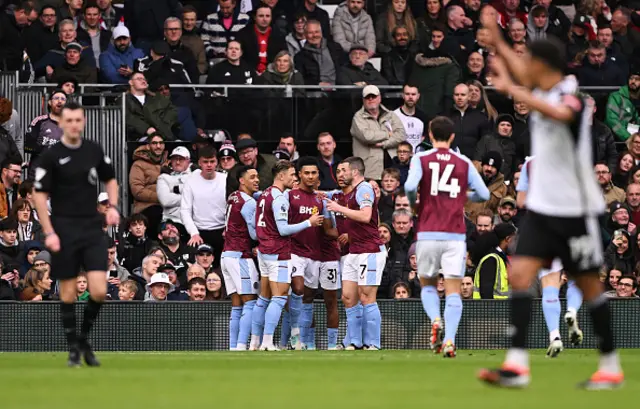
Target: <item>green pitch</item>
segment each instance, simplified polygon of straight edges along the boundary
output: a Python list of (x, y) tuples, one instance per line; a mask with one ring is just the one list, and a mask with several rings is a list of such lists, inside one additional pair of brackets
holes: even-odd
[(367, 409), (371, 408), (400, 409), (418, 408), (455, 409), (599, 408), (635, 408), (640, 387), (640, 350), (622, 350), (622, 360), (627, 382), (622, 390), (602, 392), (588, 392), (577, 390), (574, 385), (589, 376), (596, 367), (597, 355), (590, 351), (565, 351), (558, 359), (546, 359), (543, 351), (534, 351), (532, 355), (533, 384), (527, 389), (520, 391), (505, 391), (490, 388), (477, 381), (475, 375), (480, 367), (499, 365), (504, 351), (461, 351), (455, 360), (446, 360), (427, 351), (399, 351), (232, 353), (228, 352), (132, 353), (98, 353), (103, 365), (99, 368), (66, 368), (66, 354), (0, 354), (0, 409), (129, 409), (246, 408), (267, 409), (272, 408)]

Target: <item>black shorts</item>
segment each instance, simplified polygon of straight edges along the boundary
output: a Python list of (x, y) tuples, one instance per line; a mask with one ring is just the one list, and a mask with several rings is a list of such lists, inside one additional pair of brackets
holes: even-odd
[(56, 218), (52, 220), (53, 227), (60, 240), (61, 250), (57, 253), (52, 253), (51, 277), (55, 280), (71, 279), (77, 277), (81, 271), (106, 271), (108, 262), (107, 238), (102, 229), (102, 218), (79, 218)]
[(556, 217), (539, 214), (532, 211), (527, 211), (518, 239), (516, 254), (520, 256), (528, 256), (543, 259), (549, 264), (556, 257), (561, 259), (564, 269), (568, 274), (573, 275), (589, 272), (599, 271), (603, 262), (602, 242), (598, 217), (594, 216), (574, 217)]

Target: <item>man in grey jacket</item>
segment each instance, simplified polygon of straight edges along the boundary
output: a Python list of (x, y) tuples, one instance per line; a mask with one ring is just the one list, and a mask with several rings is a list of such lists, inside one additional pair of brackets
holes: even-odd
[(380, 180), (384, 169), (392, 165), (392, 157), (396, 156), (396, 148), (400, 142), (406, 140), (406, 134), (403, 124), (397, 116), (382, 105), (380, 90), (374, 85), (367, 85), (362, 91), (363, 107), (357, 111), (353, 118), (350, 131), (353, 138), (353, 155), (363, 159), (365, 163), (365, 179)]
[(19, 114), (13, 107), (11, 100), (6, 98), (0, 97), (0, 126), (6, 130), (8, 134), (14, 141), (18, 151), (22, 157), (24, 150), (24, 146), (23, 133)]
[(171, 169), (164, 171), (158, 178), (156, 187), (158, 199), (163, 209), (162, 221), (170, 220), (179, 225), (178, 230), (183, 232), (184, 228), (182, 224), (180, 213), (181, 195), (183, 182), (191, 174), (190, 165), (190, 153), (187, 148), (180, 146), (174, 149), (171, 153), (170, 158)]
[(334, 41), (340, 45), (345, 53), (348, 53), (353, 45), (357, 44), (361, 44), (367, 47), (369, 58), (375, 54), (376, 46), (376, 41), (373, 21), (371, 17), (364, 9), (364, 0), (347, 0), (339, 5), (335, 12), (332, 23), (332, 34)]

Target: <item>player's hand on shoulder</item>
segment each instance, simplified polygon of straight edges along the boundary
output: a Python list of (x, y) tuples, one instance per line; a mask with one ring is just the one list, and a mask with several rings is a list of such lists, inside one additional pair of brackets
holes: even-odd
[(309, 219), (310, 222), (312, 226), (322, 226), (323, 224), (324, 218), (325, 217), (320, 214), (316, 213), (317, 214), (313, 214)]
[(349, 241), (349, 235), (346, 233), (344, 233), (338, 237), (338, 242), (340, 246), (345, 246)]
[(60, 251), (60, 240), (57, 234), (53, 233), (45, 237), (45, 245), (51, 252), (56, 253)]

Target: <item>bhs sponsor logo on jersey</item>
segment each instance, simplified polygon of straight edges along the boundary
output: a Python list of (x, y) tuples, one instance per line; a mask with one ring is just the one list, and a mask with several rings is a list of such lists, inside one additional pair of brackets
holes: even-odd
[(450, 161), (451, 157), (451, 155), (449, 154), (437, 154), (436, 156), (438, 160), (446, 161)]
[(307, 214), (311, 215), (319, 213), (318, 212), (318, 207), (314, 206), (314, 207), (301, 206), (299, 209), (299, 213), (302, 214)]

